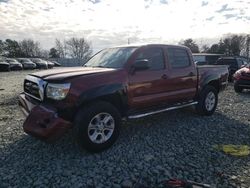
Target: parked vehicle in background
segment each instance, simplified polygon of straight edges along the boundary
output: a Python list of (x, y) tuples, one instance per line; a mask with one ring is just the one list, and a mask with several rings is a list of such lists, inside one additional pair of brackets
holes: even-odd
[(36, 68), (41, 69), (48, 69), (48, 65), (47, 62), (39, 58), (31, 58), (30, 60), (34, 63), (36, 64)]
[(118, 137), (120, 128), (121, 119), (131, 119), (143, 117), (166, 111), (185, 107), (195, 105), (197, 112), (202, 115), (212, 115), (216, 108), (218, 100), (218, 93), (226, 88), (227, 84), (228, 71), (226, 66), (204, 66), (198, 67), (194, 64), (191, 52), (189, 48), (181, 46), (152, 44), (148, 45), (127, 46), (105, 49), (101, 51), (94, 56), (82, 67), (54, 69), (30, 74), (24, 79), (24, 93), (20, 94), (19, 99), (20, 106), (27, 118), (24, 123), (23, 127), (25, 132), (29, 134), (45, 140), (52, 140), (59, 137), (70, 128), (74, 129), (75, 138), (80, 145), (88, 150), (97, 152), (110, 147)]
[(244, 62), (241, 58), (233, 57), (222, 57), (217, 60), (215, 64), (218, 65), (224, 65), (228, 66), (229, 75), (228, 79), (229, 81), (233, 81), (233, 74), (238, 70), (244, 66), (246, 66), (246, 62), (245, 64)]
[(51, 69), (55, 66), (54, 63), (48, 60), (46, 60), (47, 64), (49, 69)]
[(198, 62), (195, 64), (200, 65), (214, 65), (218, 59), (224, 56), (224, 54), (218, 54), (202, 53), (194, 53), (192, 54), (195, 62)]
[(36, 68), (36, 64), (31, 61), (30, 59), (24, 58), (17, 58), (18, 62), (19, 62), (23, 65), (23, 69), (35, 69)]
[(6, 62), (10, 64), (10, 70), (22, 70), (23, 68), (22, 64), (17, 61), (16, 59), (10, 58), (6, 58), (6, 60), (5, 58)]
[(60, 67), (62, 65), (56, 61), (50, 61), (55, 64), (53, 65), (56, 67)]
[(248, 65), (242, 68), (237, 71), (236, 72), (233, 76), (234, 80), (234, 90), (238, 93), (242, 92), (244, 88), (245, 89), (250, 89), (250, 65)]
[(10, 64), (5, 61), (7, 60), (1, 59), (0, 60), (0, 69), (1, 73), (3, 71), (10, 71)]

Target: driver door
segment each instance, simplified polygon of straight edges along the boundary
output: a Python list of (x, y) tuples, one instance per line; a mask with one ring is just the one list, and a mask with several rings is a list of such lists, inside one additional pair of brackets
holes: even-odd
[(129, 75), (129, 83), (128, 88), (129, 92), (129, 103), (130, 109), (134, 109), (136, 110), (157, 105), (165, 100), (167, 79), (166, 72), (166, 67), (164, 53), (163, 49), (160, 47), (149, 47), (145, 48), (142, 48), (135, 59), (135, 61), (139, 60), (144, 59), (148, 60), (149, 66), (148, 70), (135, 71)]

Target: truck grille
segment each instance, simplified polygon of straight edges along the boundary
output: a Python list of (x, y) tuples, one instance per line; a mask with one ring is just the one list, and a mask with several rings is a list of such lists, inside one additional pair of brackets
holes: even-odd
[(25, 94), (31, 97), (40, 101), (42, 101), (44, 97), (44, 89), (47, 83), (41, 79), (40, 78), (29, 75), (27, 75), (25, 80), (24, 81), (24, 90)]
[(39, 88), (38, 84), (35, 83), (31, 81), (27, 80), (25, 80), (24, 83), (24, 89), (25, 93), (26, 93), (32, 97), (36, 98), (40, 100), (41, 100), (41, 98), (39, 92)]

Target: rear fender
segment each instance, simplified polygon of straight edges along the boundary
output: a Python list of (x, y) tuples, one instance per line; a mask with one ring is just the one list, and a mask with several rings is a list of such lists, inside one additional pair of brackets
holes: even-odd
[(221, 83), (220, 84), (220, 79), (219, 75), (211, 74), (213, 75), (208, 75), (201, 80), (200, 83), (199, 89), (197, 94), (197, 98), (199, 94), (207, 85), (209, 85), (216, 87), (214, 88), (217, 89), (218, 93), (220, 91)]

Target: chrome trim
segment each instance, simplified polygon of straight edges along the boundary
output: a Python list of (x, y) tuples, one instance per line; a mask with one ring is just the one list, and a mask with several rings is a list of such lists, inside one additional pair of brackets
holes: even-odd
[(40, 101), (43, 101), (44, 97), (45, 85), (46, 87), (47, 82), (42, 80), (42, 79), (35, 77), (36, 76), (27, 75), (25, 79), (33, 82), (37, 84), (39, 88), (39, 94), (41, 99), (39, 99), (36, 97), (32, 95), (25, 92), (26, 95), (27, 93), (27, 95)]
[(25, 117), (27, 117), (29, 114), (22, 106), (21, 109), (21, 110)]
[(194, 102), (193, 102), (186, 104), (178, 106), (175, 106), (167, 108), (160, 110), (150, 112), (142, 114), (128, 116), (129, 119), (134, 119), (143, 117), (159, 113), (172, 110), (178, 109), (193, 105), (198, 104), (198, 102), (196, 101)]
[(24, 92), (26, 96), (27, 95), (37, 100), (41, 101), (41, 99), (34, 96), (26, 92)]

